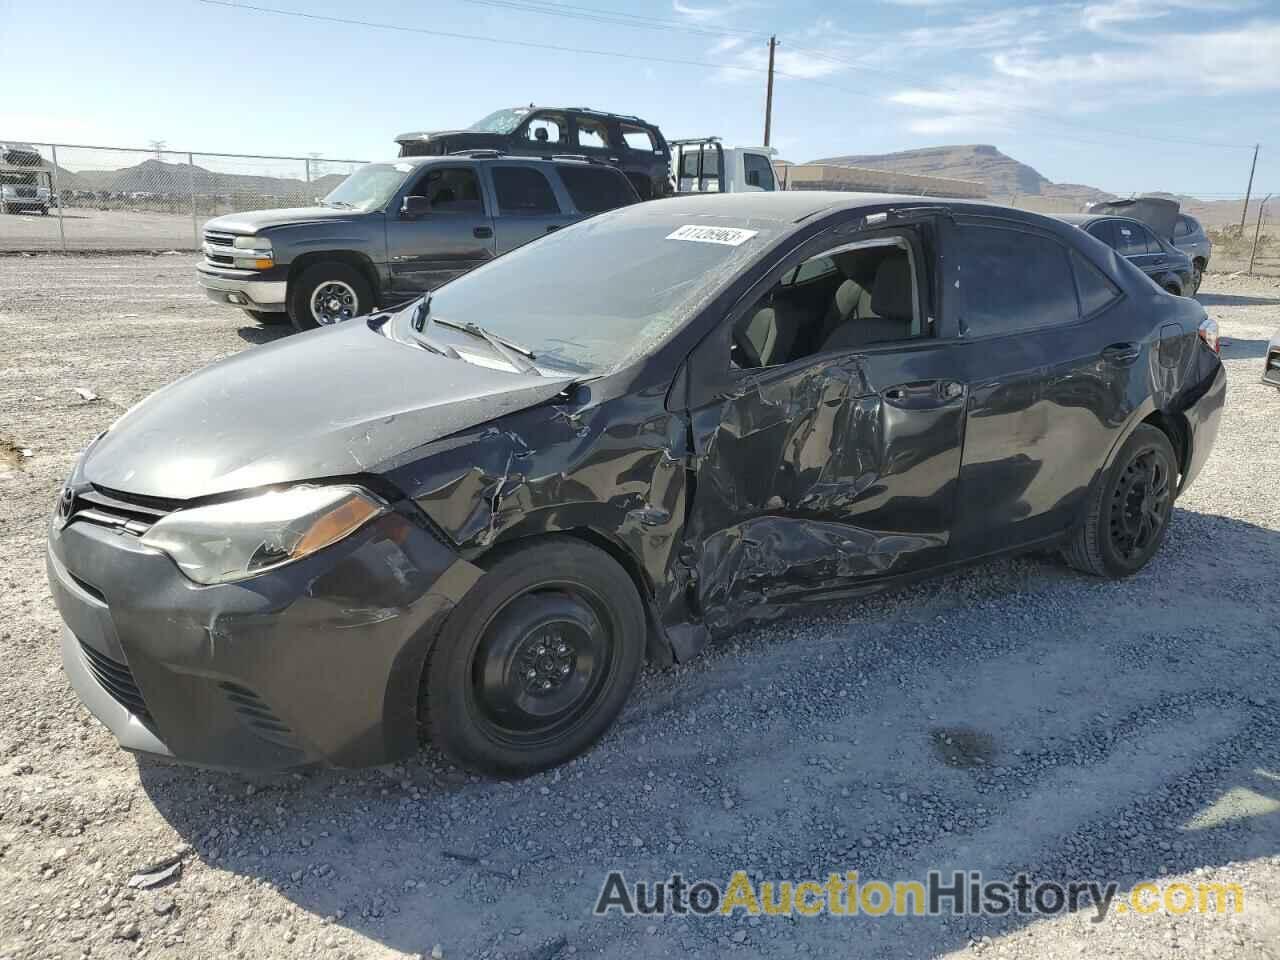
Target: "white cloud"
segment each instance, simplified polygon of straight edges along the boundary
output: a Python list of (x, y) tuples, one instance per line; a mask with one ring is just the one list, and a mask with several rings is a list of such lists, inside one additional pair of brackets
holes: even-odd
[(1110, 126), (1124, 125), (1115, 115), (1186, 97), (1229, 93), (1257, 93), (1280, 90), (1280, 20), (1257, 20), (1228, 28), (1198, 33), (1135, 31), (1130, 43), (1120, 47), (1110, 45), (1086, 52), (1050, 55), (1037, 46), (1003, 50), (988, 55), (989, 70), (964, 76), (953, 76), (927, 86), (908, 85), (887, 96), (888, 103), (909, 109), (902, 126), (915, 133), (944, 134), (967, 130), (999, 129), (1014, 121), (1032, 124), (1061, 117), (1077, 122), (1091, 116), (1103, 117)]
[(696, 23), (711, 23), (727, 15), (735, 9), (734, 5), (730, 4), (718, 7), (702, 6), (693, 6), (683, 3), (679, 0), (673, 0), (673, 8), (674, 12)]
[[(1101, 34), (1111, 34), (1111, 27), (1122, 27), (1136, 23), (1148, 24), (1154, 20), (1166, 18), (1171, 14), (1179, 13), (1188, 16), (1198, 16), (1203, 13), (1220, 12), (1235, 12), (1252, 8), (1253, 3), (1247, 0), (1154, 0), (1108, 0), (1108, 2), (1086, 4), (1081, 10), (1081, 20), (1086, 30)], [(1137, 39), (1126, 31), (1118, 31), (1115, 39)]]

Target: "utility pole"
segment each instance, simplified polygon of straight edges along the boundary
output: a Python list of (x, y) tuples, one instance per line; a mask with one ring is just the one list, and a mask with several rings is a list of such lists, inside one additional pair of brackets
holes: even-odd
[(770, 145), (772, 108), (774, 77), (775, 51), (777, 44), (776, 36), (771, 36), (769, 43), (769, 53), (764, 134), (763, 144), (766, 148)]
[(167, 144), (168, 143), (164, 140), (157, 139), (149, 141), (149, 145), (152, 149), (157, 160), (161, 160), (161, 153)]
[(1255, 149), (1243, 208), (1240, 225), (1240, 236), (1243, 237), (1243, 232), (1247, 215), (1247, 208), (1251, 192), (1252, 185), (1256, 168), (1256, 163), (1259, 149), (1259, 145), (1255, 143)]

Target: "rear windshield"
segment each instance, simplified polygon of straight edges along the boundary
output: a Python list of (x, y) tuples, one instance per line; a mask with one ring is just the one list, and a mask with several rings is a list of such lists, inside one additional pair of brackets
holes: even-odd
[[(618, 369), (656, 348), (684, 324), (708, 298), (716, 294), (777, 238), (785, 226), (775, 221), (745, 221), (727, 216), (679, 221), (659, 207), (666, 201), (634, 205), (605, 213), (529, 243), (437, 289), (431, 296), (430, 318), (474, 323), (533, 350), (540, 366), (557, 367), (578, 375), (599, 375)], [(413, 311), (403, 311), (399, 319), (405, 339), (413, 339), (409, 326)]]
[(563, 165), (557, 165), (557, 170), (577, 209), (586, 213), (599, 213), (637, 202), (638, 198), (634, 188), (624, 175), (611, 168)]

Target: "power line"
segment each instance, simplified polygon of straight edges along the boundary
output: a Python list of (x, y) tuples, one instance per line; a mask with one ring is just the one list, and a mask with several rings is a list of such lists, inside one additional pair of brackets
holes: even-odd
[[(329, 23), (487, 43), (619, 59), (755, 73), (756, 67), (683, 58), (664, 57), (449, 31), (253, 5), (231, 0), (197, 0), (203, 4)], [(462, 0), (469, 3), (610, 23), (616, 25), (675, 30), (715, 35), (768, 36), (752, 32), (712, 30), (688, 26), (672, 21), (544, 0)], [(1090, 124), (1089, 129), (1130, 139), (1138, 139), (1214, 148), (1252, 148), (1237, 144), (1217, 143), (1114, 130)], [(920, 78), (863, 65), (808, 48), (793, 49), (848, 68), (914, 83)], [(774, 76), (818, 85), (856, 96), (865, 96), (865, 90), (857, 90), (814, 77), (807, 77), (776, 70)], [(1009, 112), (1040, 116), (1058, 125), (1068, 125), (1055, 115), (1032, 109), (988, 102), (990, 106)], [(1114, 147), (1116, 143), (1055, 134), (1040, 134), (1056, 139)]]
[[(354, 26), (511, 46), (639, 61), (732, 70), (755, 73), (757, 68), (681, 58), (663, 57), (578, 47), (534, 41), (502, 38), (451, 31), (444, 31), (406, 25), (385, 23), (253, 5), (231, 0), (196, 0), (203, 4), (224, 7), (231, 9), (265, 13), (348, 26)], [(778, 76), (789, 76), (779, 72)]]
[(645, 29), (677, 31), (683, 33), (719, 37), (729, 36), (765, 40), (771, 35), (766, 32), (729, 28), (707, 27), (675, 20), (558, 2), (554, 0), (461, 0), (461, 2), (484, 6), (497, 7), (555, 16), (587, 22), (597, 22)]
[[(557, 2), (553, 0), (461, 0), (466, 3), (551, 15), (588, 22), (596, 22), (647, 29), (659, 29), (717, 37), (732, 36), (757, 38), (762, 41), (770, 38), (767, 32), (701, 27), (667, 19), (622, 13), (601, 8)], [(1191, 138), (1152, 134), (1140, 134), (1103, 127), (1089, 123), (1088, 129), (1101, 133), (1151, 141), (1218, 149), (1249, 149), (1250, 145), (1207, 141)], [(798, 47), (788, 44), (797, 52), (851, 69), (867, 72), (913, 84), (920, 82), (916, 76), (861, 64), (809, 47)], [(1066, 123), (1057, 114), (1028, 107), (1020, 107), (984, 98), (976, 98), (976, 102), (1005, 111), (1040, 117), (1058, 126), (1081, 127), (1087, 125)], [(825, 84), (834, 89), (860, 93), (832, 84)], [(790, 76), (809, 82), (820, 82), (815, 78)], [(1078, 142), (1101, 142), (1082, 140)]]

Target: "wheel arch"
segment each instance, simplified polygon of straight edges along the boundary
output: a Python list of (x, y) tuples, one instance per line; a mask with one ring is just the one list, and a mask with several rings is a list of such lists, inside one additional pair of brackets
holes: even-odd
[(652, 662), (664, 666), (674, 664), (674, 648), (663, 627), (656, 605), (656, 589), (639, 558), (625, 542), (605, 531), (589, 526), (571, 526), (563, 528), (535, 531), (500, 541), (471, 561), (485, 568), (499, 557), (551, 537), (571, 537), (601, 550), (617, 563), (632, 581), (645, 612), (646, 626), (646, 657)]
[(287, 280), (291, 286), (305, 270), (319, 263), (332, 261), (344, 264), (358, 270), (368, 283), (373, 294), (375, 306), (380, 304), (382, 286), (377, 270), (372, 261), (367, 255), (353, 250), (315, 250), (298, 256), (290, 265)]

